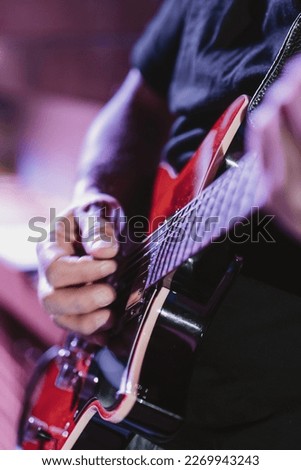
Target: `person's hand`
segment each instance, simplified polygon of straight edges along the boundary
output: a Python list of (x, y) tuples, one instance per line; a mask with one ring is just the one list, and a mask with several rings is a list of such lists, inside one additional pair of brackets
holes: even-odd
[[(56, 324), (66, 329), (85, 335), (90, 335), (97, 330), (104, 332), (112, 327), (114, 320), (110, 305), (116, 297), (116, 293), (112, 286), (105, 282), (97, 282), (105, 278), (116, 270), (117, 265), (114, 259), (118, 251), (118, 243), (115, 236), (115, 224), (100, 217), (102, 203), (94, 203), (81, 208), (73, 208), (60, 215), (60, 220), (53, 224), (47, 240), (38, 244), (39, 274), (39, 296), (47, 312)], [(106, 209), (110, 208), (112, 213), (118, 206), (114, 199), (110, 198), (105, 204)]]
[(253, 120), (254, 126), (249, 127), (247, 140), (249, 149), (259, 154), (262, 166), (263, 182), (267, 196), (267, 209), (276, 215), (279, 222), (288, 233), (301, 240), (301, 57), (293, 60), (285, 69), (282, 76), (271, 87), (259, 108), (255, 112)]

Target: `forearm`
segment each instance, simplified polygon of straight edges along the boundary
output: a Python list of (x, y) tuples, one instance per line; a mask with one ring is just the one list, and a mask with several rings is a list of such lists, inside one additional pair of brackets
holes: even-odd
[(102, 110), (94, 122), (88, 134), (83, 151), (79, 174), (79, 181), (76, 188), (75, 197), (77, 203), (99, 193), (109, 194), (118, 200), (128, 215), (145, 212), (148, 204), (152, 186), (162, 148), (170, 126), (170, 117), (165, 102), (148, 88), (138, 71), (132, 70), (118, 92)]

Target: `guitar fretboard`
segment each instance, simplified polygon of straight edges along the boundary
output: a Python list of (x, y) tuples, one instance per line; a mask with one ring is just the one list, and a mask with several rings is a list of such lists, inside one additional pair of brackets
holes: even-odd
[(167, 221), (144, 241), (148, 260), (146, 269), (147, 275), (145, 286), (146, 288), (154, 284), (178, 267), (190, 257), (194, 255), (209, 244), (219, 240), (221, 236), (227, 232), (240, 220), (249, 215), (253, 207), (261, 206), (262, 197), (259, 193), (259, 184), (260, 176), (259, 165), (255, 155), (247, 154), (240, 160), (238, 168), (232, 168), (223, 174), (197, 197)]

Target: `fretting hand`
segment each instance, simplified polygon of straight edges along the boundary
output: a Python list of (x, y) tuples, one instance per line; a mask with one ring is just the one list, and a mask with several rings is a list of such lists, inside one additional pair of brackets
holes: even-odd
[(263, 182), (267, 195), (267, 209), (275, 215), (285, 231), (301, 241), (301, 58), (297, 57), (285, 69), (282, 75), (267, 93), (262, 105), (255, 112), (253, 120), (254, 126), (249, 126), (247, 139), (249, 149), (259, 154), (262, 166)]

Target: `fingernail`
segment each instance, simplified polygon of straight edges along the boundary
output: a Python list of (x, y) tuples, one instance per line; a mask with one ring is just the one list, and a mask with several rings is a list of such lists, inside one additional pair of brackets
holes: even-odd
[(96, 320), (97, 328), (101, 328), (107, 325), (107, 323), (109, 327), (110, 325), (108, 324), (111, 316), (111, 314), (110, 310), (103, 310), (103, 312), (99, 315), (96, 318)]
[(97, 328), (101, 328), (104, 324), (106, 320), (106, 319), (103, 314), (98, 315), (95, 319), (95, 320)]
[(116, 241), (112, 238), (111, 238), (107, 240), (100, 239), (102, 240), (98, 240), (92, 243), (92, 249), (97, 249), (110, 248), (116, 245)]
[(100, 270), (100, 275), (101, 277), (105, 277), (115, 272), (117, 268), (117, 263), (112, 260), (108, 260), (110, 261), (101, 261)]

